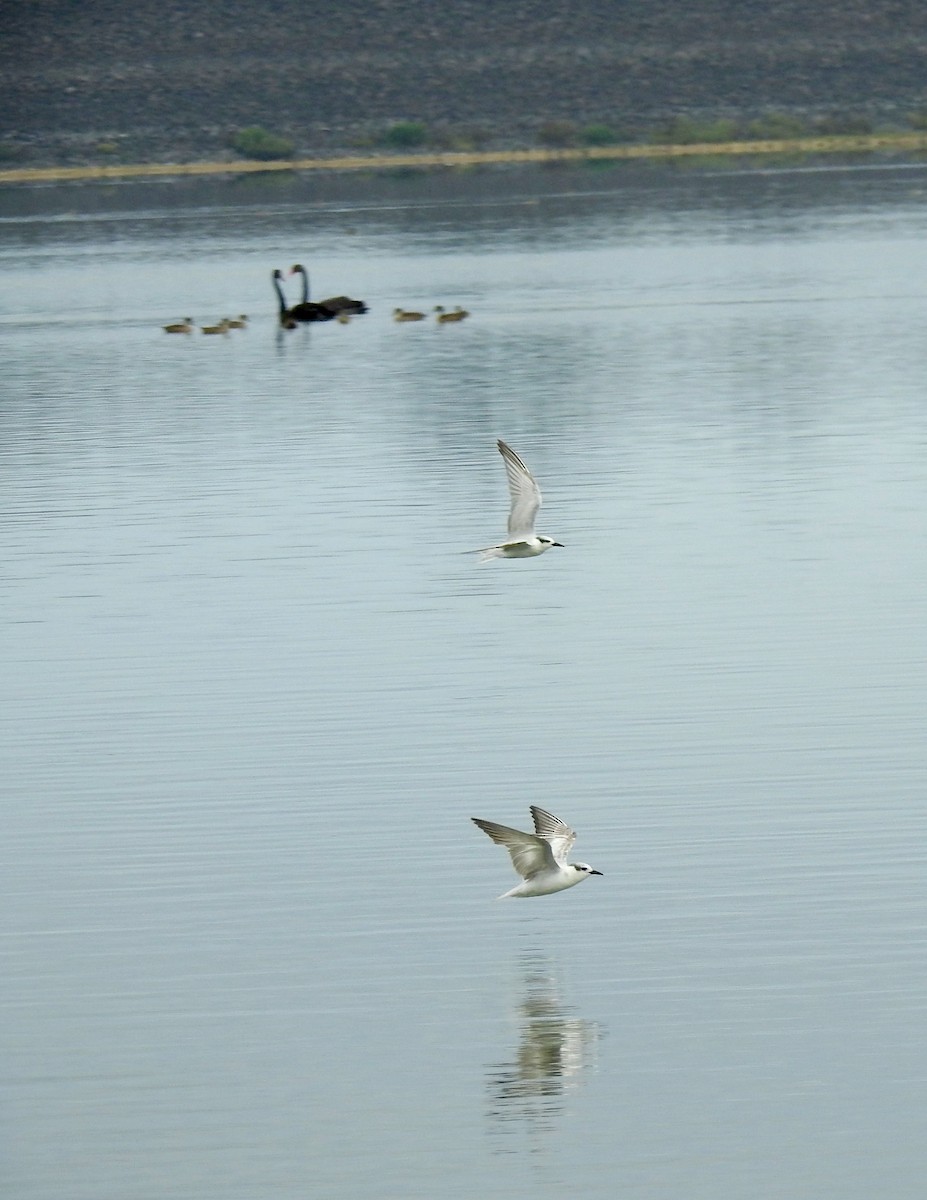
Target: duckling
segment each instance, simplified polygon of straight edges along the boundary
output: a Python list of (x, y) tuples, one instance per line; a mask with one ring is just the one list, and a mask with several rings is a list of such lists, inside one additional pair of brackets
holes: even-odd
[(227, 320), (227, 327), (230, 329), (243, 329), (247, 328), (248, 318), (246, 314), (240, 314), (238, 318)]
[(445, 323), (458, 322), (463, 320), (469, 316), (469, 312), (458, 305), (454, 310), (449, 312), (444, 310), (442, 306), (435, 306), (436, 319), (438, 323)]
[(229, 318), (223, 318), (217, 325), (200, 327), (203, 334), (226, 334), (230, 326)]
[(188, 334), (192, 333), (194, 328), (193, 319), (189, 317), (185, 317), (182, 322), (169, 324), (162, 327), (164, 331), (170, 334)]
[(396, 307), (393, 311), (393, 319), (398, 322), (419, 321), (425, 319), (425, 314), (417, 311), (404, 310)]

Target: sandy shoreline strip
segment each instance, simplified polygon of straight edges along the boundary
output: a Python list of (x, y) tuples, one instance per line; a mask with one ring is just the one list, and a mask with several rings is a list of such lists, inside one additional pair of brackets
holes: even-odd
[(23, 183), (45, 183), (153, 177), (194, 176), (289, 171), (369, 171), (409, 168), (447, 168), (502, 164), (526, 164), (604, 160), (633, 160), (696, 157), (848, 153), (852, 154), (884, 151), (927, 152), (927, 133), (878, 134), (677, 145), (649, 144), (600, 147), (531, 149), (525, 150), (421, 153), (400, 155), (373, 155), (266, 161), (247, 160), (216, 162), (125, 164), (94, 166), (17, 168), (0, 170), (0, 184)]

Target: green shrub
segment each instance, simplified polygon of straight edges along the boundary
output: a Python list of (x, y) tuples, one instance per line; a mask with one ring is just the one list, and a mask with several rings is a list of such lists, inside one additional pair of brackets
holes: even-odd
[(258, 126), (243, 129), (235, 133), (230, 140), (231, 147), (245, 157), (264, 161), (289, 158), (293, 156), (294, 145), (289, 139), (273, 134)]
[(482, 150), (492, 139), (492, 132), (480, 126), (466, 126), (456, 128), (450, 131), (440, 140), (440, 144), (449, 150), (459, 152), (472, 152)]
[(615, 133), (610, 126), (603, 123), (594, 123), (586, 126), (581, 130), (580, 139), (586, 146), (603, 146), (612, 145), (621, 140), (620, 136)]
[(401, 121), (392, 125), (386, 132), (384, 136), (384, 143), (394, 148), (412, 148), (422, 146), (427, 139), (428, 133), (427, 128), (422, 122), (408, 121)]
[(751, 137), (760, 140), (782, 140), (799, 138), (808, 134), (807, 126), (801, 118), (787, 113), (769, 113), (751, 122), (748, 131)]
[(698, 141), (725, 143), (736, 141), (741, 134), (740, 127), (736, 121), (729, 119), (720, 119), (713, 122), (709, 122), (702, 126), (697, 126)]
[(654, 135), (655, 141), (682, 145), (736, 141), (740, 132), (737, 122), (727, 119), (720, 119), (709, 122), (699, 122), (688, 116), (677, 116), (659, 128)]

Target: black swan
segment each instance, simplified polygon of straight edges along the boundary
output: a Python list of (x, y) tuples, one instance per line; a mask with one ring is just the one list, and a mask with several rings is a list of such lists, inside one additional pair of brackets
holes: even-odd
[[(328, 298), (318, 303), (323, 307), (335, 313), (344, 311), (361, 314), (368, 312), (368, 306), (362, 301), (342, 295)], [(296, 264), (291, 268), (289, 275), (300, 274), (302, 278), (302, 304), (309, 304), (309, 283), (308, 274), (303, 264)]]
[(279, 306), (279, 317), (280, 325), (286, 329), (293, 329), (301, 322), (311, 322), (332, 320), (335, 316), (334, 311), (313, 303), (298, 304), (290, 308), (287, 307), (282, 288), (283, 277), (280, 269), (275, 269), (272, 274), (272, 282), (278, 298)]

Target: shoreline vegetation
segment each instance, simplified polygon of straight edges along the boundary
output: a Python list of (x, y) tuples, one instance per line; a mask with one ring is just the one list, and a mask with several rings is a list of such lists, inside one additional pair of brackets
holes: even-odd
[(292, 171), (327, 171), (334, 172), (476, 167), (480, 166), (634, 160), (766, 156), (805, 156), (839, 154), (907, 153), (916, 155), (927, 152), (927, 131), (923, 132), (898, 132), (675, 143), (652, 142), (631, 144), (479, 151), (420, 151), (412, 153), (372, 153), (313, 158), (240, 159), (232, 161), (209, 161), (0, 168), (0, 184), (18, 184), (92, 181), (148, 177), (197, 176)]

